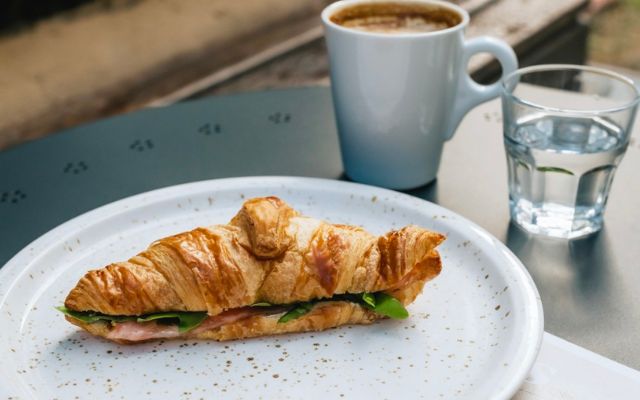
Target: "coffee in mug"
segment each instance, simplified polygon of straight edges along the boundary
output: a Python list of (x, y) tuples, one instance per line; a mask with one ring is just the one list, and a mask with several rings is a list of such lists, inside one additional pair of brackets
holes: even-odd
[(330, 16), (330, 20), (336, 24), (348, 28), (364, 31), (393, 34), (398, 33), (425, 33), (450, 28), (462, 22), (462, 17), (457, 13), (453, 12), (447, 8), (431, 4), (387, 2), (357, 4), (341, 10)]
[(505, 42), (489, 37), (481, 37), (468, 40), (464, 39), (464, 31), (469, 22), (469, 15), (464, 9), (448, 2), (431, 0), (351, 0), (332, 3), (322, 13), (330, 64), (331, 86), (342, 157), (346, 175), (352, 180), (397, 189), (409, 189), (429, 183), (436, 178), (444, 142), (451, 138), (460, 121), (469, 110), (480, 103), (499, 96), (500, 90), (499, 82), (488, 86), (476, 84), (467, 72), (468, 61), (474, 54), (486, 52), (494, 55), (502, 66), (503, 75), (513, 72), (518, 67), (515, 53)]

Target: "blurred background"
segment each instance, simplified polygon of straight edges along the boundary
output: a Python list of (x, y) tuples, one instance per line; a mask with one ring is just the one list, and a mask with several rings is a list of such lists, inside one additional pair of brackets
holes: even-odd
[[(328, 65), (318, 14), (329, 0), (188, 0), (3, 0), (0, 4), (0, 150), (79, 124), (144, 107), (165, 105), (187, 99), (217, 94), (296, 86), (328, 84)], [(522, 65), (549, 63), (593, 64), (617, 70), (637, 80), (640, 76), (640, 0), (458, 0), (473, 16), (468, 36), (493, 35), (505, 39), (515, 48)], [(489, 83), (500, 75), (499, 67), (490, 59), (481, 55), (473, 59), (469, 67), (476, 80)]]

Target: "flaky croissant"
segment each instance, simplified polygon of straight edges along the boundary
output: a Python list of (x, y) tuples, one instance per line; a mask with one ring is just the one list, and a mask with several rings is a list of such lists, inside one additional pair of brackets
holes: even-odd
[[(224, 340), (280, 333), (324, 329), (344, 324), (368, 323), (383, 316), (356, 302), (336, 300), (340, 295), (385, 292), (407, 305), (422, 291), (424, 283), (438, 275), (441, 269), (440, 257), (434, 248), (444, 240), (444, 236), (412, 225), (376, 238), (360, 227), (334, 224), (302, 216), (277, 197), (248, 199), (229, 224), (196, 229), (156, 241), (146, 250), (127, 261), (112, 264), (102, 269), (89, 271), (70, 292), (65, 301), (65, 308), (77, 312), (90, 312), (116, 316), (140, 316), (163, 312), (206, 312), (208, 317), (200, 326), (188, 332), (176, 334), (177, 330), (154, 322), (89, 323), (67, 316), (69, 321), (94, 334), (121, 342), (133, 342), (163, 337), (179, 337)], [(279, 323), (278, 318), (286, 305), (321, 300), (307, 314), (286, 323)], [(130, 333), (143, 326), (165, 332), (139, 335)], [(257, 303), (275, 305), (266, 308), (250, 307)]]

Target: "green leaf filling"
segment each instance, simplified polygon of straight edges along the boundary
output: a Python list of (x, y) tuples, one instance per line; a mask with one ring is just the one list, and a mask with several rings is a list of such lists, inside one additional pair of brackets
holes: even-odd
[(374, 311), (380, 314), (396, 319), (405, 319), (409, 316), (408, 312), (404, 307), (400, 301), (389, 295), (381, 292), (375, 294), (375, 298), (376, 302), (374, 309)]
[(303, 315), (307, 313), (312, 309), (315, 304), (314, 302), (303, 302), (299, 303), (296, 303), (294, 307), (279, 318), (278, 323), (284, 323), (298, 318)]
[(164, 313), (154, 314), (143, 317), (137, 318), (137, 322), (146, 322), (154, 320), (162, 320), (169, 319), (171, 320), (178, 319), (178, 329), (181, 334), (195, 328), (201, 324), (207, 316), (207, 312), (171, 312), (169, 313)]
[(93, 323), (101, 321), (106, 321), (114, 323), (130, 321), (143, 322), (147, 322), (155, 320), (160, 320), (157, 322), (177, 322), (179, 332), (183, 333), (195, 328), (201, 324), (207, 316), (207, 312), (179, 312), (157, 313), (139, 317), (131, 316), (114, 316), (91, 312), (81, 312), (70, 310), (63, 306), (55, 308), (71, 317), (86, 323)]
[[(406, 319), (409, 314), (400, 301), (383, 292), (371, 293), (349, 294), (336, 295), (332, 298), (292, 304), (289, 310), (279, 318), (278, 323), (285, 323), (298, 318), (310, 312), (317, 303), (324, 301), (348, 301), (357, 303), (382, 315), (396, 319)], [(62, 306), (55, 308), (68, 316), (89, 324), (101, 321), (107, 321), (113, 323), (132, 321), (141, 323), (155, 321), (162, 323), (177, 323), (179, 332), (182, 333), (190, 331), (200, 325), (207, 317), (207, 312), (171, 312), (151, 314), (139, 317), (131, 316), (114, 316), (91, 312), (81, 312), (70, 310)], [(259, 302), (251, 305), (253, 307), (271, 307), (275, 305), (265, 302)]]
[(92, 312), (81, 312), (70, 310), (63, 306), (59, 306), (61, 307), (56, 307), (56, 309), (69, 316), (76, 319), (86, 323), (94, 323), (100, 321), (120, 322), (129, 321), (135, 321), (137, 317), (129, 316), (113, 316)]
[(408, 312), (404, 307), (401, 302), (389, 295), (381, 292), (376, 293), (344, 294), (335, 296), (331, 298), (311, 302), (297, 303), (286, 313), (278, 320), (278, 323), (284, 323), (296, 319), (310, 311), (315, 304), (324, 301), (349, 301), (360, 304), (365, 307), (385, 316), (396, 319), (404, 319), (409, 316)]
[(370, 293), (362, 293), (361, 295), (361, 299), (364, 303), (368, 305), (372, 308), (375, 308), (376, 302), (376, 300), (374, 294)]

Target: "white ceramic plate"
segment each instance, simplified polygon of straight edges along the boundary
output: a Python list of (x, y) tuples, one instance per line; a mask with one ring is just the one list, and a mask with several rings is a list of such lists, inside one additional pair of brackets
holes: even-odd
[[(52, 230), (24, 249), (0, 270), (0, 396), (37, 399), (112, 398), (169, 398), (178, 399), (221, 398), (309, 399), (346, 398), (505, 399), (514, 394), (534, 362), (540, 346), (543, 329), (542, 307), (533, 281), (516, 257), (500, 242), (478, 226), (441, 207), (410, 196), (378, 188), (344, 182), (303, 178), (258, 177), (206, 181), (166, 188), (128, 198), (86, 213)], [(441, 276), (428, 284), (423, 294), (409, 308), (412, 317), (402, 321), (382, 320), (373, 325), (345, 327), (317, 333), (306, 333), (222, 343), (169, 341), (122, 347), (91, 336), (70, 325), (53, 307), (59, 305), (85, 271), (134, 255), (155, 239), (199, 226), (227, 222), (246, 198), (275, 194), (306, 214), (336, 222), (361, 225), (377, 234), (412, 223), (445, 233), (449, 238), (440, 248), (444, 266)]]

